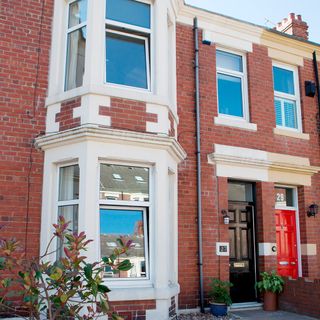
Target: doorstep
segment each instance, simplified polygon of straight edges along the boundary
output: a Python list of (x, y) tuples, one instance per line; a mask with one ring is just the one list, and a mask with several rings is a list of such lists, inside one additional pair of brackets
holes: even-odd
[(231, 312), (236, 311), (253, 310), (261, 310), (263, 306), (263, 304), (262, 303), (254, 302), (247, 302), (243, 303), (234, 303), (230, 306), (230, 310)]

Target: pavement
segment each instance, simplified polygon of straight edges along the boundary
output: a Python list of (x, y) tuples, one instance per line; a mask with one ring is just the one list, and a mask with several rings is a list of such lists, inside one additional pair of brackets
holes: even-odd
[(319, 314), (319, 318), (315, 318), (302, 315), (294, 313), (283, 311), (277, 311), (273, 312), (260, 310), (248, 310), (244, 311), (231, 311), (231, 313), (232, 319), (247, 320), (274, 320), (272, 319), (279, 320), (313, 320), (320, 319), (320, 315)]

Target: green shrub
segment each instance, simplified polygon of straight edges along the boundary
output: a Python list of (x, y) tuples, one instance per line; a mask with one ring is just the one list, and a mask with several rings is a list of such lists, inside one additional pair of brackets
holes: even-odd
[[(107, 266), (115, 273), (129, 270), (133, 267), (128, 259), (119, 259), (119, 257), (127, 253), (132, 246), (132, 240), (118, 239), (118, 246), (109, 257), (105, 257), (99, 262), (89, 263), (83, 254), (91, 240), (87, 240), (85, 233), (70, 233), (67, 228), (68, 224), (63, 217), (59, 217), (58, 223), (54, 225), (55, 231), (43, 255), (36, 258), (27, 258), (22, 251), (18, 242), (13, 239), (0, 239), (0, 307), (13, 315), (17, 307), (9, 303), (13, 297), (21, 301), (19, 308), (27, 311), (29, 319), (39, 319), (44, 317), (50, 320), (75, 319), (83, 320), (96, 319), (98, 315), (109, 313), (108, 293), (110, 289), (104, 284), (104, 271)], [(54, 241), (63, 245), (64, 256), (55, 261), (55, 253), (61, 252), (61, 247), (50, 253), (50, 246)], [(116, 314), (112, 314), (112, 320), (123, 319)]]
[(209, 296), (212, 301), (212, 302), (226, 304), (226, 305), (230, 305), (233, 303), (232, 302), (229, 291), (233, 284), (227, 281), (223, 281), (215, 278), (211, 280), (210, 287)]
[(261, 275), (261, 281), (257, 282), (256, 285), (257, 289), (262, 292), (265, 291), (273, 292), (274, 293), (278, 293), (282, 292), (284, 284), (284, 282), (283, 278), (274, 271), (270, 272), (263, 272), (259, 275)]

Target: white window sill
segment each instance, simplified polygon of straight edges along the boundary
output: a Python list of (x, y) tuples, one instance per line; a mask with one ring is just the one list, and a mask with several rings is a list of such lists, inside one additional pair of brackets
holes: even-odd
[(167, 287), (158, 288), (150, 287), (141, 288), (141, 287), (114, 288), (110, 288), (112, 292), (108, 293), (110, 301), (121, 301), (142, 300), (165, 299), (169, 299), (173, 296), (177, 295), (180, 291), (180, 288), (178, 284), (174, 284)]
[(310, 140), (310, 135), (305, 133), (297, 132), (280, 128), (274, 128), (273, 130), (274, 134), (279, 135), (295, 138), (300, 139), (306, 140)]
[(215, 117), (214, 120), (214, 124), (216, 125), (227, 126), (245, 130), (253, 131), (257, 131), (257, 124), (247, 122), (244, 120), (239, 120), (223, 117)]

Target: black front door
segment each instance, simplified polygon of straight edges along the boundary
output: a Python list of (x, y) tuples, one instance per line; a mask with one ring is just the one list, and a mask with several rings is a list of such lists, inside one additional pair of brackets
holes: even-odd
[(246, 203), (236, 203), (230, 201), (228, 213), (230, 218), (229, 230), (230, 248), (230, 281), (234, 284), (230, 292), (233, 303), (256, 301), (257, 297), (255, 288), (256, 276), (255, 242), (254, 231), (254, 207)]

